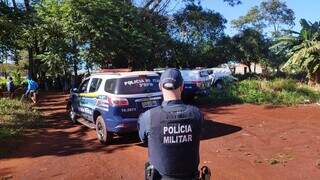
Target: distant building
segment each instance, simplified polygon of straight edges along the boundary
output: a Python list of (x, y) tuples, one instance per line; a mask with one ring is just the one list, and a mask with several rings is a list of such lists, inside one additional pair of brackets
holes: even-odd
[[(249, 73), (249, 67), (246, 65), (238, 63), (234, 63), (236, 64), (233, 64), (232, 68), (231, 68), (233, 73), (236, 74), (244, 74)], [(261, 65), (259, 64), (252, 63), (250, 67), (251, 69), (251, 73), (261, 74), (263, 71), (263, 69)]]

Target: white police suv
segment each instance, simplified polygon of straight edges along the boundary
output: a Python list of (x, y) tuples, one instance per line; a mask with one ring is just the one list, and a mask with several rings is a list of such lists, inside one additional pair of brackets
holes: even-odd
[(159, 75), (154, 72), (142, 71), (137, 71), (135, 72), (109, 72), (99, 73), (92, 75), (88, 78), (83, 80), (78, 89), (71, 90), (69, 101), (67, 108), (69, 112), (70, 119), (74, 122), (79, 122), (91, 128), (96, 129), (97, 136), (100, 142), (106, 144), (111, 142), (114, 134), (124, 133), (137, 131), (137, 122), (139, 115), (149, 109), (160, 105), (162, 101), (162, 94), (159, 89)]

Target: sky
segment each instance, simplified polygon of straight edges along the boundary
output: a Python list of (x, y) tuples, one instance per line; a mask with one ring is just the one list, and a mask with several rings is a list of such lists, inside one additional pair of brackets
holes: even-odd
[[(242, 5), (237, 5), (233, 7), (229, 5), (221, 0), (202, 0), (201, 3), (204, 9), (210, 9), (218, 12), (224, 16), (228, 21), (225, 32), (230, 35), (234, 35), (238, 31), (232, 28), (230, 24), (231, 20), (236, 19), (240, 16), (245, 15), (249, 10), (252, 6), (259, 5), (263, 0), (242, 0)], [(285, 0), (287, 6), (293, 10), (295, 14), (296, 19), (295, 20), (295, 25), (292, 30), (299, 30), (300, 28), (299, 20), (303, 18), (311, 22), (320, 21), (320, 0)]]

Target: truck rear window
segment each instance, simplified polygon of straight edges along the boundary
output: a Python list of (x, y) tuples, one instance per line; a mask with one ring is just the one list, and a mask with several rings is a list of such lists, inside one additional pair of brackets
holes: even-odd
[(105, 86), (105, 91), (110, 93), (117, 94), (140, 94), (147, 93), (160, 92), (159, 85), (159, 76), (139, 76), (135, 77), (130, 77), (114, 79), (110, 79), (106, 81)]
[(200, 77), (205, 77), (209, 75), (209, 72), (207, 71), (200, 71)]

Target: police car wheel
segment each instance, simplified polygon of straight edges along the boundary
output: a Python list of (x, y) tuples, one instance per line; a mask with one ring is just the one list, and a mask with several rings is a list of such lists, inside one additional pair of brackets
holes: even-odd
[(215, 83), (215, 88), (218, 90), (222, 90), (224, 87), (223, 82), (220, 80)]
[(70, 119), (73, 123), (77, 123), (77, 119), (76, 114), (74, 111), (73, 107), (71, 106), (69, 110), (69, 117)]
[(103, 120), (102, 116), (98, 116), (96, 122), (96, 129), (97, 137), (100, 142), (100, 143), (104, 144), (108, 144), (111, 143), (113, 136), (113, 134), (107, 131), (106, 125), (104, 120)]

